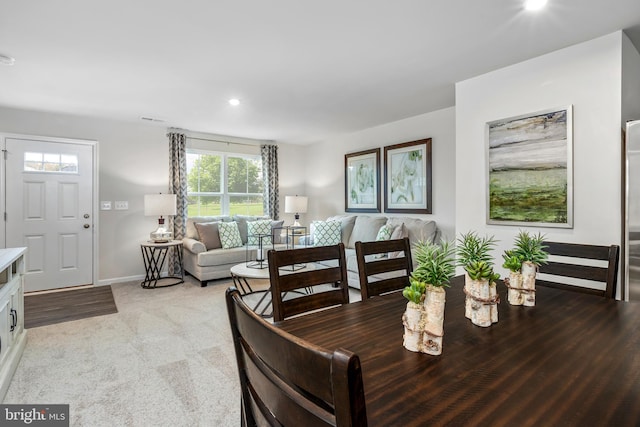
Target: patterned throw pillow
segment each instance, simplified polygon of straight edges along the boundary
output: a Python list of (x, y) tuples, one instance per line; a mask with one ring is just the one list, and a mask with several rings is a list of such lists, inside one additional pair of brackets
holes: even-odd
[(218, 229), (222, 248), (226, 249), (243, 246), (242, 240), (239, 233), (238, 226), (236, 222), (232, 221), (233, 222), (223, 222), (218, 224)]
[(263, 238), (262, 241), (263, 246), (272, 244), (271, 237), (272, 230), (271, 226), (272, 222), (271, 220), (259, 220), (247, 222), (247, 232), (248, 236), (247, 245), (258, 245), (259, 241), (257, 235), (260, 234), (264, 235), (268, 235), (270, 237)]
[(395, 227), (390, 226), (386, 224), (381, 226), (378, 232), (375, 240), (377, 241), (390, 240), (393, 231)]
[(341, 221), (316, 221), (314, 224), (314, 246), (322, 246), (335, 245), (341, 243)]

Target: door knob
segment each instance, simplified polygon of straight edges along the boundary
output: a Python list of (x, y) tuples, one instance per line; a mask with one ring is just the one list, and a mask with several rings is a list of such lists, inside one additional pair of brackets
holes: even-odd
[(90, 227), (90, 224), (85, 224), (82, 226), (86, 229)]
[(84, 218), (87, 219), (91, 216), (88, 214), (84, 214)]

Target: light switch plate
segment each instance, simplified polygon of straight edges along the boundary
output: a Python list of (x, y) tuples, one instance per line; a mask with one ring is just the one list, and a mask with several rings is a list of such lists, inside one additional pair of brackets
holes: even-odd
[(111, 201), (101, 201), (100, 204), (100, 209), (103, 210), (111, 210)]
[(115, 209), (118, 210), (127, 210), (128, 208), (128, 201), (115, 201)]

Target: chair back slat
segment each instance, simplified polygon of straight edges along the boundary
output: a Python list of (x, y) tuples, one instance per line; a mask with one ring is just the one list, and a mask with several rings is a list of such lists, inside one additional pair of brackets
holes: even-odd
[[(291, 316), (336, 305), (349, 303), (349, 297), (345, 254), (343, 243), (335, 245), (284, 250), (269, 250), (268, 255), (268, 261), (270, 277), (274, 321), (281, 321)], [(289, 270), (299, 264), (311, 264), (315, 267), (310, 271)], [(326, 264), (336, 265), (327, 267)], [(321, 287), (317, 285), (329, 285)]]
[(413, 266), (409, 238), (368, 242), (356, 242), (355, 246), (357, 259), (361, 294), (363, 300), (367, 298), (402, 289), (408, 285)]
[[(545, 276), (535, 282), (541, 285), (600, 295), (607, 298), (615, 298), (619, 257), (619, 246), (615, 245), (607, 246), (589, 245), (555, 242), (544, 242), (545, 250), (552, 256), (558, 256), (568, 258), (568, 262), (551, 261), (539, 267), (539, 273), (552, 276), (548, 281)], [(562, 283), (561, 277), (587, 280), (604, 284), (604, 289), (593, 289), (569, 283)], [(584, 261), (587, 260), (602, 261), (602, 266), (595, 266)]]
[(359, 358), (348, 350), (338, 349), (332, 353), (281, 330), (258, 316), (242, 301), (240, 293), (233, 287), (225, 293), (241, 386), (243, 419), (247, 425), (358, 426), (367, 426), (366, 409)]

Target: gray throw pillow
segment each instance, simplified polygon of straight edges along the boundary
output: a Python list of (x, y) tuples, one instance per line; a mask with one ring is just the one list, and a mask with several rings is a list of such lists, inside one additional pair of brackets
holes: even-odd
[(199, 239), (205, 246), (207, 250), (221, 248), (222, 246), (219, 234), (219, 230), (218, 226), (219, 222), (211, 222), (209, 223), (196, 223), (194, 224), (200, 238)]

